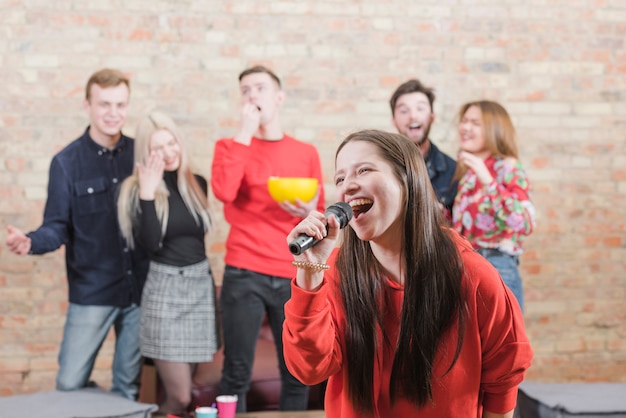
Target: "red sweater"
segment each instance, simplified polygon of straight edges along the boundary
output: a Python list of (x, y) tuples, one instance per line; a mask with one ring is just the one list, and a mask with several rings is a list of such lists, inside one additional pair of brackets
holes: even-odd
[[(481, 417), (483, 408), (495, 413), (504, 413), (515, 408), (518, 386), (531, 362), (532, 352), (524, 327), (521, 312), (513, 296), (499, 277), (497, 271), (464, 240), (453, 232), (465, 266), (464, 284), (469, 290), (467, 303), (468, 311), (465, 338), (460, 356), (451, 371), (442, 377), (455, 353), (457, 328), (452, 329), (442, 341), (435, 361), (432, 386), (434, 403), (419, 409), (404, 399), (398, 400), (394, 405), (390, 405), (389, 388), (390, 376), (395, 351), (387, 345), (378, 350), (373, 372), (375, 417)], [(331, 266), (319, 291), (307, 292), (292, 283), (292, 298), (285, 306), (285, 319), (283, 334), (285, 361), (292, 374), (306, 384), (315, 384), (328, 378), (325, 405), (327, 418), (339, 417), (343, 418), (360, 417), (348, 399), (345, 384), (347, 376), (342, 359), (350, 354), (345, 352), (345, 316), (336, 272), (333, 267), (336, 250), (330, 260)], [(385, 317), (385, 327), (392, 341), (397, 340), (404, 287), (388, 279), (383, 287), (389, 310)]]
[(280, 141), (269, 141), (252, 138), (251, 145), (247, 146), (234, 142), (232, 138), (221, 139), (216, 143), (212, 168), (211, 187), (216, 198), (223, 202), (226, 221), (231, 225), (226, 244), (225, 264), (267, 275), (289, 278), (294, 276), (295, 270), (291, 265), (293, 257), (289, 251), (286, 236), (300, 220), (283, 210), (269, 195), (267, 181), (270, 176), (293, 177), (316, 177), (322, 186), (318, 202), (318, 210), (323, 211), (325, 202), (319, 154), (314, 146), (285, 135)]

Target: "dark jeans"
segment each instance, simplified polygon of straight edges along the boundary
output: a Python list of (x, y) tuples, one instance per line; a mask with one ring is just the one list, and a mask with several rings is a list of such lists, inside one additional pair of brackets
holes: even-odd
[(224, 364), (220, 386), (220, 394), (238, 395), (237, 412), (247, 412), (246, 396), (249, 389), (256, 344), (264, 315), (267, 314), (272, 333), (275, 341), (281, 378), (280, 410), (306, 410), (308, 401), (308, 388), (291, 375), (287, 369), (284, 361), (282, 339), (282, 328), (284, 320), (284, 305), (291, 295), (291, 280), (284, 278), (265, 275), (226, 265), (221, 293), (220, 302), (224, 341)]

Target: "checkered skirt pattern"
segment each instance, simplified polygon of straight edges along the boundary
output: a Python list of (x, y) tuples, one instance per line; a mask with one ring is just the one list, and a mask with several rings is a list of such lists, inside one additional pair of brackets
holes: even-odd
[(143, 356), (155, 359), (177, 362), (194, 363), (211, 361), (218, 348), (216, 324), (216, 302), (213, 279), (210, 273), (208, 259), (199, 263), (182, 267), (172, 266), (151, 262), (146, 283), (143, 290), (141, 308), (141, 352)]

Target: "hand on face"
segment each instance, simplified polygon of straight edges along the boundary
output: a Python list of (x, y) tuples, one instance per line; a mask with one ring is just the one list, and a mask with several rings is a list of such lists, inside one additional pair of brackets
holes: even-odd
[(282, 138), (282, 131), (277, 116), (277, 112), (278, 108), (284, 99), (284, 94), (281, 89), (279, 83), (272, 78), (268, 73), (262, 72), (255, 72), (245, 76), (240, 79), (240, 89), (242, 102), (241, 111), (241, 119), (238, 133), (234, 136), (234, 141), (245, 145), (249, 145), (253, 136), (258, 134), (265, 139), (278, 139)]
[(251, 138), (255, 135), (259, 128), (261, 123), (261, 110), (255, 103), (245, 102), (241, 108), (239, 134), (235, 138), (244, 138), (248, 139), (246, 145), (249, 145)]
[(160, 156), (164, 164), (163, 171), (175, 171), (179, 169), (181, 162), (182, 154), (180, 144), (171, 132), (166, 129), (160, 129), (154, 132), (150, 140), (150, 145), (149, 149), (151, 154), (156, 153)]
[(8, 224), (7, 231), (6, 244), (10, 251), (18, 255), (24, 255), (28, 254), (31, 248), (31, 239), (27, 236), (20, 230)]
[(142, 200), (154, 200), (156, 191), (163, 177), (164, 167), (164, 159), (161, 151), (152, 151), (145, 165), (139, 161), (137, 164), (139, 187), (139, 195)]
[(489, 184), (493, 181), (493, 177), (487, 168), (482, 158), (471, 153), (466, 151), (460, 151), (458, 155), (458, 162), (462, 163), (470, 169), (474, 171), (480, 181), (485, 185)]

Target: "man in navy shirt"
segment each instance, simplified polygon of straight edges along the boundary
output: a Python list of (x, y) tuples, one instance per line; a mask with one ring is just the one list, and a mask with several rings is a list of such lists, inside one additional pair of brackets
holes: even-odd
[(93, 74), (88, 81), (84, 106), (91, 123), (82, 136), (68, 145), (52, 159), (49, 175), (48, 194), (42, 226), (27, 234), (12, 226), (8, 226), (7, 247), (17, 255), (49, 253), (64, 245), (69, 286), (69, 304), (59, 356), (59, 367), (56, 384), (58, 390), (75, 390), (87, 386), (97, 354), (111, 327), (115, 330), (116, 338), (111, 391), (130, 399), (136, 399), (141, 365), (139, 346), (140, 296), (147, 269), (147, 259), (137, 251), (129, 251), (119, 231), (116, 212), (116, 195), (118, 186), (133, 171), (133, 139), (122, 135), (121, 129), (126, 119), (129, 96), (129, 80), (118, 70), (104, 69)]
[(436, 147), (429, 138), (430, 127), (435, 118), (433, 107), (435, 97), (433, 89), (425, 86), (419, 80), (411, 79), (400, 85), (393, 94), (390, 100), (392, 115), (392, 122), (399, 133), (407, 137), (419, 147), (426, 164), (431, 183), (436, 193), (437, 198), (447, 218), (451, 220), (451, 210), (457, 190), (457, 182), (453, 182), (456, 165), (455, 161)]

